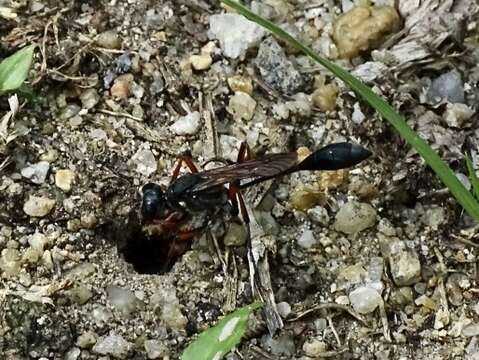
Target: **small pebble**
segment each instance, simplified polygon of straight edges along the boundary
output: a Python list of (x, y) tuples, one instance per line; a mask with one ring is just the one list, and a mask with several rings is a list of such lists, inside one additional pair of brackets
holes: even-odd
[(97, 339), (97, 334), (91, 331), (88, 331), (83, 333), (77, 338), (76, 345), (80, 347), (81, 348), (86, 349), (90, 348), (96, 343)]
[(27, 215), (35, 217), (43, 217), (47, 215), (52, 211), (55, 206), (56, 202), (55, 200), (44, 197), (36, 196), (30, 196), (23, 206), (23, 210)]
[(320, 110), (324, 112), (331, 111), (335, 110), (338, 93), (338, 89), (335, 85), (331, 84), (327, 84), (322, 86), (314, 91), (312, 95), (312, 101), (314, 105)]
[(429, 89), (426, 95), (429, 103), (434, 104), (445, 100), (451, 103), (464, 103), (465, 100), (464, 85), (461, 75), (458, 70), (454, 69), (450, 71), (441, 75), (437, 78), (433, 80)]
[(306, 90), (308, 83), (308, 79), (303, 76), (295, 67), (293, 63), (288, 59), (283, 48), (278, 44), (274, 38), (270, 37), (263, 41), (260, 46), (255, 61), (256, 65), (264, 82), (271, 87), (282, 94), (289, 95), (293, 95)]
[(291, 315), (291, 307), (289, 303), (285, 302), (280, 302), (277, 304), (277, 308), (278, 312), (282, 318), (287, 318), (290, 313)]
[(237, 91), (230, 99), (227, 109), (228, 112), (233, 115), (235, 120), (243, 120), (248, 121), (253, 118), (256, 107), (256, 101), (248, 94), (244, 92)]
[(117, 77), (114, 82), (110, 90), (111, 94), (114, 98), (125, 99), (129, 97), (134, 78), (133, 75), (129, 74), (125, 74)]
[(128, 342), (120, 335), (112, 334), (107, 336), (100, 338), (94, 346), (92, 350), (95, 353), (102, 355), (109, 355), (115, 358), (120, 359), (126, 359), (129, 352), (132, 346), (132, 344)]
[(471, 118), (475, 113), (475, 111), (465, 104), (459, 103), (448, 103), (447, 106), (446, 111), (444, 115), (444, 119), (449, 127), (462, 128)]
[(93, 88), (84, 91), (80, 96), (80, 100), (84, 109), (91, 109), (93, 108), (99, 103), (100, 99), (100, 95), (99, 95), (97, 90)]
[(327, 211), (324, 207), (320, 206), (316, 206), (312, 208), (307, 210), (308, 217), (312, 220), (311, 221), (319, 225), (323, 226), (327, 226), (329, 223), (330, 219), (329, 215)]
[(310, 229), (305, 229), (299, 238), (297, 242), (299, 246), (305, 249), (308, 249), (315, 246), (318, 242), (315, 238), (313, 233)]
[(85, 212), (84, 214), (83, 212), (80, 218), (80, 224), (82, 228), (89, 229), (94, 229), (98, 222), (96, 216), (94, 212)]
[(28, 238), (28, 242), (30, 246), (38, 251), (38, 252), (43, 253), (44, 249), (45, 246), (48, 241), (46, 236), (44, 234), (36, 232)]
[(225, 246), (240, 246), (245, 244), (247, 240), (247, 234), (245, 226), (243, 224), (235, 222), (230, 222), (226, 233), (223, 240)]
[(344, 204), (339, 210), (335, 218), (334, 228), (338, 231), (348, 234), (355, 234), (372, 226), (375, 224), (377, 217), (376, 211), (370, 204), (351, 201)]
[(210, 55), (208, 54), (202, 54), (200, 55), (191, 55), (189, 59), (189, 61), (194, 69), (199, 71), (208, 69), (212, 63), (212, 59)]
[(163, 342), (156, 340), (145, 340), (144, 345), (145, 350), (149, 359), (157, 359), (166, 357), (170, 354), (169, 353), (167, 346)]
[(70, 104), (65, 107), (62, 110), (59, 115), (59, 118), (63, 120), (67, 120), (70, 119), (75, 116), (81, 111), (81, 107), (78, 105), (74, 104)]
[(340, 57), (345, 58), (350, 58), (354, 57), (363, 51), (376, 47), (381, 44), (387, 35), (399, 31), (401, 24), (401, 19), (396, 9), (391, 6), (357, 6), (348, 11), (337, 18), (333, 26), (333, 38), (337, 46)]
[(99, 46), (108, 49), (120, 49), (122, 44), (122, 41), (119, 35), (116, 31), (110, 30), (111, 31), (106, 31), (98, 35), (95, 40), (98, 45)]
[(72, 170), (66, 169), (62, 170), (58, 170), (55, 175), (55, 185), (62, 190), (67, 193), (71, 191), (73, 183), (75, 178), (75, 174)]
[(148, 177), (156, 172), (158, 164), (152, 151), (148, 149), (140, 149), (135, 153), (131, 159), (131, 162), (136, 165), (136, 172), (146, 177)]
[(29, 179), (31, 181), (36, 184), (43, 184), (45, 181), (49, 171), (50, 165), (47, 161), (41, 161), (34, 164), (30, 164), (23, 168), (21, 171), (22, 176)]
[(319, 357), (326, 351), (327, 345), (325, 342), (314, 339), (305, 342), (302, 348), (306, 355), (313, 358), (317, 358)]
[(74, 360), (78, 359), (81, 353), (81, 351), (79, 348), (75, 347), (73, 347), (65, 354), (63, 359), (66, 360)]
[(111, 306), (115, 309), (121, 313), (126, 317), (130, 316), (137, 309), (140, 304), (140, 302), (132, 291), (128, 289), (124, 289), (116, 286), (107, 286), (107, 299)]
[(421, 264), (418, 256), (416, 252), (412, 249), (408, 249), (406, 250), (402, 250), (391, 254), (389, 258), (389, 264), (390, 270), (393, 280), (397, 286), (406, 286), (411, 285), (419, 281), (421, 277)]
[(368, 287), (364, 286), (356, 289), (349, 294), (349, 300), (355, 311), (361, 314), (367, 314), (372, 312), (378, 307), (382, 300), (381, 296), (375, 289)]
[(189, 135), (193, 135), (197, 133), (200, 129), (201, 123), (201, 114), (197, 111), (193, 111), (195, 112), (190, 113), (185, 116), (179, 118), (175, 123), (170, 126), (170, 130), (177, 135), (182, 135), (180, 136)]
[(251, 78), (249, 77), (244, 76), (240, 75), (234, 75), (236, 76), (229, 77), (227, 80), (229, 86), (232, 91), (235, 92), (240, 91), (249, 95), (253, 94), (253, 84)]
[(208, 33), (210, 39), (215, 39), (219, 40), (222, 51), (225, 56), (230, 58), (235, 59), (244, 55), (248, 49), (258, 44), (261, 39), (265, 34), (265, 30), (261, 27), (253, 22), (238, 14), (230, 13), (225, 14), (217, 14), (210, 16), (209, 21), (210, 29)]
[(479, 324), (471, 324), (465, 326), (462, 331), (462, 335), (467, 337), (478, 336), (479, 334)]
[(175, 288), (171, 287), (163, 287), (153, 294), (150, 299), (150, 305), (159, 310), (159, 315), (160, 319), (164, 321), (166, 325), (174, 329), (179, 330), (183, 330), (189, 320), (182, 314), (179, 301), (177, 297)]
[(69, 290), (68, 294), (69, 294), (71, 301), (77, 304), (82, 305), (89, 301), (93, 295), (92, 291), (86, 286), (84, 285), (79, 285)]

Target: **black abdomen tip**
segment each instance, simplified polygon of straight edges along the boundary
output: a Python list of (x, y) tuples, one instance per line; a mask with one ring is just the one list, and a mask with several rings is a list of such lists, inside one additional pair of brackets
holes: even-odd
[(343, 142), (344, 143), (336, 143), (328, 145), (320, 149), (313, 153), (302, 162), (300, 163), (299, 167), (303, 170), (336, 170), (350, 167), (356, 165), (371, 156), (371, 152), (360, 145)]

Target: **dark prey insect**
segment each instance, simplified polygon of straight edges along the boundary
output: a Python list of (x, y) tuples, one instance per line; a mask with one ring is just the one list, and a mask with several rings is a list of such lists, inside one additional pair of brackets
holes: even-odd
[[(204, 231), (212, 219), (226, 219), (236, 216), (240, 212), (246, 227), (249, 223), (249, 217), (240, 190), (258, 183), (281, 176), (304, 170), (316, 171), (321, 170), (338, 170), (356, 165), (370, 156), (370, 152), (361, 146), (349, 143), (334, 143), (319, 149), (302, 160), (296, 152), (269, 154), (257, 159), (251, 159), (249, 148), (243, 143), (239, 151), (237, 163), (199, 172), (191, 158), (185, 155), (181, 157), (173, 173), (169, 186), (165, 189), (154, 183), (148, 183), (142, 189), (141, 215), (143, 227), (151, 241), (161, 241), (165, 249), (166, 257), (163, 265), (164, 271), (168, 270), (174, 263), (190, 246), (194, 237)], [(192, 172), (179, 176), (180, 170), (184, 163)]]

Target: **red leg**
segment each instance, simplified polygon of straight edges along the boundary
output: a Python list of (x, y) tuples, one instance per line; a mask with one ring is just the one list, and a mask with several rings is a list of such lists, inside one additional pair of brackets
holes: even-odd
[(245, 141), (241, 143), (237, 159), (237, 163), (241, 163), (245, 161), (250, 160), (252, 157), (251, 150), (249, 146), (246, 141)]
[(198, 169), (194, 163), (194, 162), (190, 155), (185, 154), (180, 156), (179, 160), (172, 174), (172, 176), (170, 181), (170, 185), (178, 178), (183, 162), (189, 168), (192, 173), (197, 173)]

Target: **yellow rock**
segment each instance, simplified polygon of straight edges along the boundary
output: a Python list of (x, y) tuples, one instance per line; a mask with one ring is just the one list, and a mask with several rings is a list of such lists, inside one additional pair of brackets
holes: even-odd
[(340, 58), (351, 58), (358, 55), (359, 53), (376, 47), (382, 43), (386, 35), (396, 32), (400, 29), (401, 25), (400, 16), (394, 7), (388, 6), (363, 6), (356, 7), (347, 12), (342, 15), (335, 21), (333, 29), (333, 38), (337, 46)]
[(66, 169), (62, 170), (58, 170), (55, 175), (55, 185), (65, 192), (70, 192), (75, 178), (75, 174), (72, 170)]
[(209, 68), (212, 63), (212, 59), (210, 55), (208, 54), (202, 54), (200, 55), (191, 55), (189, 59), (189, 61), (194, 70), (205, 70)]
[(114, 83), (111, 88), (110, 91), (112, 96), (116, 98), (124, 99), (128, 98), (128, 97), (130, 93), (130, 87), (134, 79), (133, 75), (131, 74), (124, 74), (126, 75), (122, 75), (115, 79)]
[(325, 197), (324, 193), (317, 192), (311, 189), (303, 188), (305, 189), (300, 189), (295, 191), (291, 193), (290, 197), (290, 201), (293, 208), (300, 211), (305, 211), (312, 208), (317, 205), (324, 205), (325, 201)]
[(312, 97), (312, 101), (315, 107), (319, 108), (322, 112), (329, 111), (333, 111), (335, 108), (338, 94), (338, 90), (336, 86), (332, 84), (328, 84), (319, 87), (318, 89), (313, 92)]
[(253, 86), (251, 78), (244, 76), (239, 75), (235, 75), (227, 79), (228, 84), (231, 90), (234, 92), (240, 91), (246, 93), (250, 96), (253, 92)]

